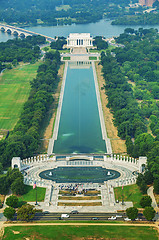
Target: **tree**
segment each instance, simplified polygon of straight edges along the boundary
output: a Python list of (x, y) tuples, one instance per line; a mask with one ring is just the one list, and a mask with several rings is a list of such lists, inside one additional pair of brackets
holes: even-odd
[(1, 199), (0, 202), (0, 208), (4, 207), (3, 206)]
[(12, 195), (6, 199), (6, 204), (11, 207), (15, 208), (18, 207), (18, 198), (16, 196)]
[(148, 183), (148, 185), (153, 183), (154, 180), (153, 175), (150, 171), (151, 170), (146, 170), (144, 174), (144, 179), (146, 183), (147, 185)]
[(7, 178), (4, 174), (4, 177), (3, 174), (1, 178), (0, 176), (0, 194), (5, 195), (8, 193), (9, 187), (9, 183)]
[(142, 208), (144, 208), (148, 206), (151, 206), (152, 200), (150, 196), (143, 196), (140, 201), (140, 206), (141, 204)]
[(159, 178), (156, 178), (154, 181), (154, 192), (157, 194), (159, 194)]
[(3, 170), (3, 166), (1, 162), (0, 163), (0, 174), (2, 174)]
[(147, 189), (148, 189), (147, 185), (144, 180), (143, 180), (140, 185), (140, 189), (143, 194), (146, 194), (147, 193)]
[(27, 204), (23, 205), (20, 209), (19, 207), (17, 214), (17, 219), (24, 221), (29, 221), (34, 217), (36, 210), (33, 208), (35, 207), (29, 204)]
[(153, 207), (145, 207), (145, 211), (144, 209), (143, 214), (148, 221), (152, 221), (152, 220), (155, 216), (155, 211)]
[(125, 142), (127, 149), (127, 153), (132, 155), (134, 146), (133, 147), (133, 143), (130, 136), (126, 136), (126, 142)]
[(15, 209), (11, 207), (7, 207), (6, 209), (5, 207), (3, 214), (7, 219), (8, 220), (9, 219), (10, 221), (13, 217), (15, 213)]
[(7, 173), (7, 177), (11, 185), (16, 179), (18, 179), (19, 178), (23, 180), (23, 176), (21, 172), (20, 173), (19, 169), (13, 168), (15, 169), (9, 169), (9, 171)]
[(131, 220), (135, 220), (133, 219), (137, 218), (138, 214), (138, 209), (135, 207), (131, 207), (126, 209), (126, 213), (129, 219), (130, 218)]
[(11, 189), (14, 194), (19, 195), (23, 195), (25, 192), (25, 184), (24, 184), (22, 179), (21, 178), (17, 178), (11, 185)]

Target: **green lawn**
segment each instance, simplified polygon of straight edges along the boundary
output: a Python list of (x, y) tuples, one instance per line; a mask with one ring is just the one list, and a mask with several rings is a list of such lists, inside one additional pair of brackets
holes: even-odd
[[(35, 202), (36, 200), (36, 190), (32, 188), (34, 187), (26, 185), (25, 186), (26, 190), (26, 194), (23, 195), (19, 197), (18, 198), (20, 202)], [(44, 201), (45, 196), (46, 188), (37, 187), (37, 201), (39, 202)]]
[(90, 60), (97, 60), (97, 57), (90, 56), (89, 59)]
[(70, 49), (63, 49), (58, 51), (61, 53), (70, 53)]
[(36, 75), (38, 67), (38, 66), (42, 63), (38, 62), (34, 64), (26, 64), (28, 65), (19, 66), (13, 69), (9, 70), (5, 70), (1, 77), (0, 78), (0, 129), (5, 129), (9, 130), (13, 129), (18, 119), (23, 108), (24, 103), (25, 103), (28, 98), (30, 90), (30, 80), (32, 80)]
[(63, 57), (63, 60), (70, 60), (70, 57)]
[(110, 45), (109, 44), (107, 49), (96, 50), (98, 49), (89, 49), (89, 52), (94, 53), (100, 53), (104, 51), (105, 53), (107, 50), (111, 50), (117, 47)]
[(126, 186), (123, 187), (123, 190), (122, 189), (122, 187), (120, 187), (114, 188), (115, 196), (116, 200), (118, 199), (120, 202), (122, 199), (122, 193), (123, 191), (123, 197), (124, 201), (132, 201), (134, 206), (138, 208), (142, 208), (141, 207), (139, 203), (143, 195), (142, 194), (139, 189), (139, 188), (135, 183), (134, 185)]
[(43, 240), (52, 240), (50, 239), (57, 240), (72, 240), (79, 239), (77, 240), (84, 239), (82, 240), (91, 239), (101, 239), (132, 240), (147, 240), (151, 239), (156, 240), (158, 239), (157, 230), (151, 227), (121, 226), (88, 226), (90, 225), (84, 226), (78, 226), (80, 225), (74, 226), (44, 226), (40, 225), (42, 226), (32, 226), (24, 227), (18, 226), (10, 227), (6, 227), (4, 231), (4, 235), (2, 239), (9, 240), (23, 239), (36, 240), (40, 239)]

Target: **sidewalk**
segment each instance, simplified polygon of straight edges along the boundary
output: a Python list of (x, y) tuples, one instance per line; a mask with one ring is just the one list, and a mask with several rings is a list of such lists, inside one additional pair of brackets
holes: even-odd
[(153, 191), (153, 187), (152, 185), (149, 189), (148, 187), (147, 193), (152, 199), (152, 204), (151, 204), (153, 208), (154, 208), (156, 212), (159, 212), (159, 209), (154, 195)]

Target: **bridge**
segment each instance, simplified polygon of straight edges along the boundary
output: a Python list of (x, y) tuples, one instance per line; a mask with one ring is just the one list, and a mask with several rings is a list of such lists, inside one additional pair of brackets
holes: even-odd
[(45, 37), (47, 41), (56, 41), (56, 39), (42, 34), (33, 32), (28, 30), (13, 26), (10, 25), (0, 24), (0, 31), (4, 32), (8, 32), (6, 33), (11, 34), (18, 37), (25, 37), (29, 36), (38, 35)]

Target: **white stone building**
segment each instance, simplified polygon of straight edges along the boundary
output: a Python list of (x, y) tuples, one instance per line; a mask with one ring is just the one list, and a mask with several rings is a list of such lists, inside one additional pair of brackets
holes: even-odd
[(93, 45), (93, 37), (89, 35), (91, 34), (89, 33), (70, 33), (68, 37), (67, 38), (67, 47), (71, 48), (72, 47), (92, 47)]

